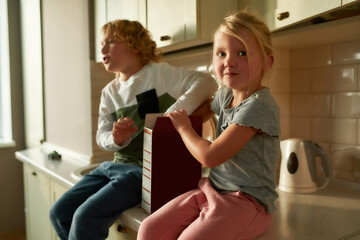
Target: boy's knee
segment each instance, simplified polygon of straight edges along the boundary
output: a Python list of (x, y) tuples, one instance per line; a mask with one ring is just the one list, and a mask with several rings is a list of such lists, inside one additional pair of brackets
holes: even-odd
[(54, 220), (59, 218), (61, 216), (61, 212), (62, 212), (61, 208), (57, 202), (56, 202), (50, 207), (49, 212), (49, 216), (51, 221), (54, 222)]
[(72, 220), (73, 224), (76, 224), (76, 226), (83, 225), (87, 225), (87, 222), (91, 222), (91, 218), (92, 220), (94, 217), (91, 212), (92, 211), (82, 207), (79, 207), (74, 213)]

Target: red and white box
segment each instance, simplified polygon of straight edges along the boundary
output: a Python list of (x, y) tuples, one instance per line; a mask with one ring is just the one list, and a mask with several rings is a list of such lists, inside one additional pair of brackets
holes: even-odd
[[(146, 114), (144, 133), (143, 168), (142, 191), (142, 199), (141, 206), (146, 212), (150, 214), (154, 212), (170, 200), (190, 190), (197, 188), (198, 182), (201, 177), (201, 172), (202, 166), (191, 154), (187, 149), (180, 136), (172, 124), (171, 119), (167, 117), (163, 117), (163, 114)], [(191, 124), (200, 137), (202, 134), (202, 116), (190, 116)]]

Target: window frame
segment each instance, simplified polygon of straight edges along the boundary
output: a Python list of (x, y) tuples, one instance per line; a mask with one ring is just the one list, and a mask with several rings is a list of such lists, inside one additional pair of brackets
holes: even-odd
[(10, 69), (10, 63), (9, 40), (9, 32), (8, 13), (8, 9), (7, 0), (0, 0), (0, 53), (1, 51), (0, 60), (0, 148), (11, 147), (16, 146), (15, 142), (12, 135), (12, 126), (11, 103), (11, 92)]

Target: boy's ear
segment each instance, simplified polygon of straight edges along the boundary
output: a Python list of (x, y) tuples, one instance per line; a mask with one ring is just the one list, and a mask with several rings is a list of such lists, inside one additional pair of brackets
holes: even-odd
[(267, 55), (264, 66), (263, 71), (264, 72), (265, 72), (271, 69), (272, 66), (274, 61), (274, 56), (272, 54), (268, 54), (270, 55)]
[(139, 49), (135, 48), (130, 50), (135, 54), (137, 54), (141, 51)]

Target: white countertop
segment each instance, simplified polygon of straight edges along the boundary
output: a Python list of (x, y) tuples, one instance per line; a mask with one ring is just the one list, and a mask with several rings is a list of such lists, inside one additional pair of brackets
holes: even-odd
[[(277, 210), (273, 216), (273, 221), (268, 231), (257, 239), (259, 240), (290, 240), (304, 239), (308, 240), (355, 239), (360, 239), (360, 189), (359, 185), (349, 184), (353, 187), (344, 187), (344, 182), (334, 181), (330, 181), (330, 183), (326, 188), (315, 193), (307, 194), (301, 194), (287, 193), (279, 191), (279, 198), (276, 202)], [(82, 161), (67, 157), (59, 161), (55, 160), (47, 160), (47, 154), (40, 148), (34, 148), (16, 152), (16, 158), (21, 161), (37, 169), (42, 171), (47, 175), (64, 186), (69, 188), (77, 182), (70, 174), (76, 169), (88, 165)], [(124, 212), (118, 220), (133, 230), (137, 230), (141, 222), (147, 215), (138, 207), (134, 207)], [(354, 234), (357, 238), (351, 238)]]
[(282, 192), (278, 190), (279, 198), (276, 202), (277, 210), (273, 216), (273, 221), (270, 227), (266, 233), (258, 238), (259, 240), (272, 239), (283, 240), (287, 239), (296, 240), (321, 240), (344, 239), (348, 236), (356, 232), (360, 238), (360, 189), (347, 189), (341, 186), (334, 181), (329, 184), (326, 188), (315, 193), (307, 194), (298, 194)]

